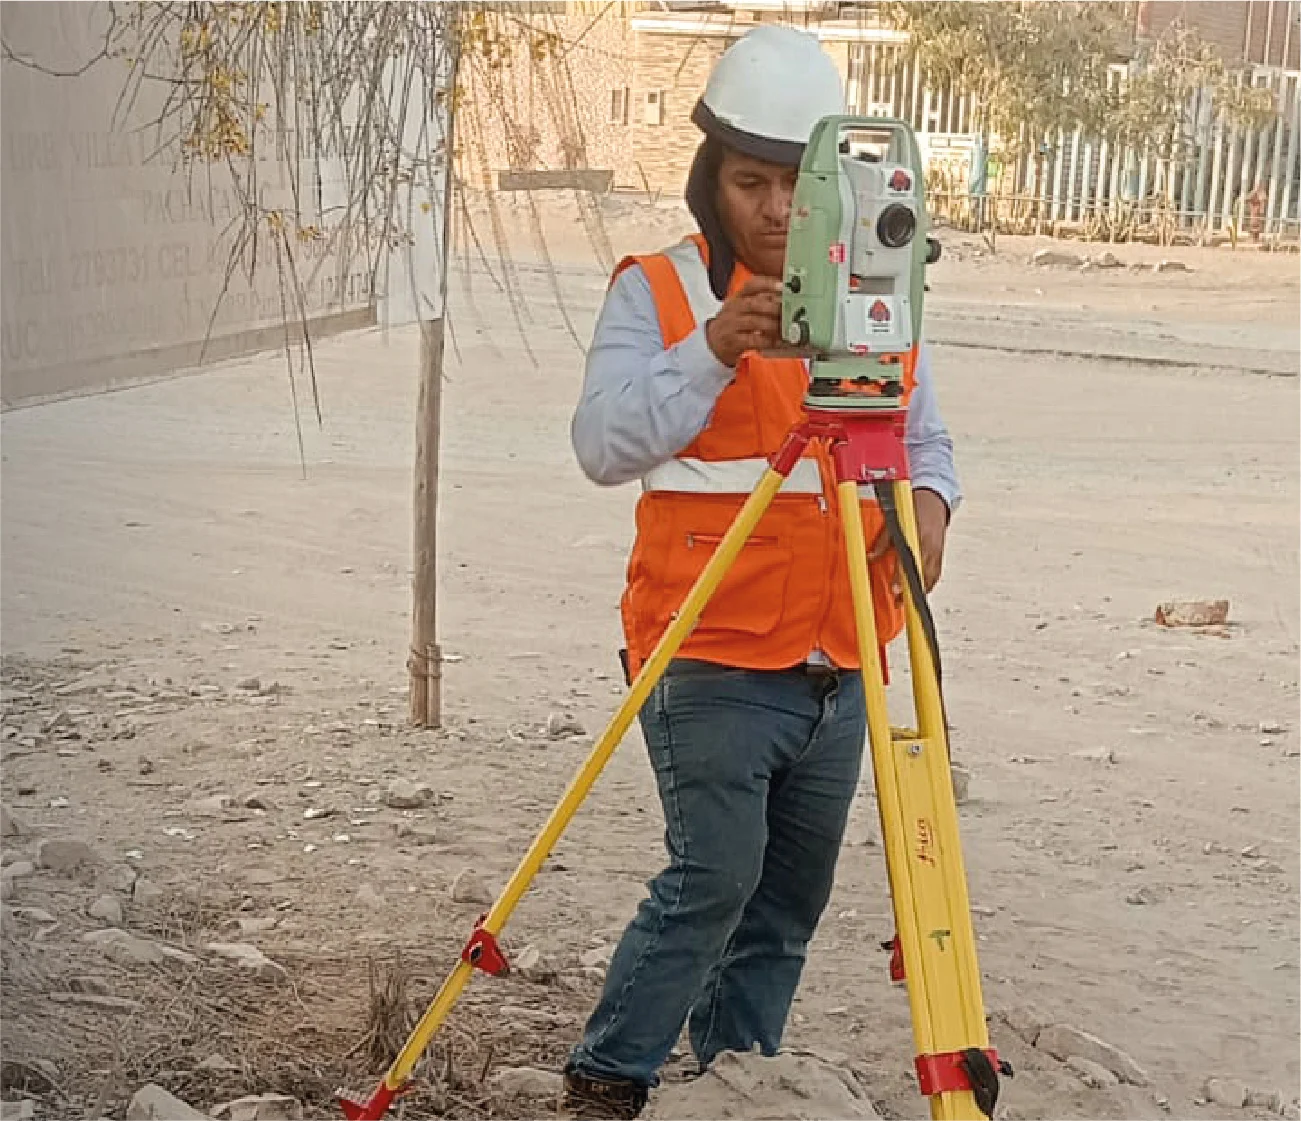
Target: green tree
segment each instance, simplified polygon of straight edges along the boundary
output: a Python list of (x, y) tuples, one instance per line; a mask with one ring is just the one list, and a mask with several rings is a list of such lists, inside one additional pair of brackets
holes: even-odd
[(997, 136), (1013, 149), (1047, 134), (1099, 126), (1107, 109), (1108, 67), (1119, 57), (1125, 41), (1122, 4), (1107, 2), (971, 3), (901, 2), (888, 4), (887, 14), (897, 27), (910, 33), (909, 52), (918, 60), (931, 81), (950, 84), (973, 97), (976, 128), (984, 137)]
[(1260, 128), (1271, 119), (1275, 110), (1273, 91), (1246, 84), (1241, 73), (1229, 70), (1215, 49), (1193, 30), (1174, 23), (1157, 39), (1138, 43), (1124, 81), (1108, 94), (1107, 107), (1099, 131), (1111, 140), (1165, 158), (1179, 158), (1195, 141), (1192, 116), (1198, 95), (1209, 100), (1228, 122), (1247, 128)]

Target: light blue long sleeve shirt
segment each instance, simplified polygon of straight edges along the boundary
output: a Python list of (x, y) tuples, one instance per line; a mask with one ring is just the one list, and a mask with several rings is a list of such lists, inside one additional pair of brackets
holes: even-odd
[[(637, 480), (687, 447), (709, 423), (717, 399), (736, 372), (717, 360), (707, 344), (704, 324), (672, 347), (665, 346), (648, 277), (638, 265), (625, 269), (612, 284), (600, 313), (588, 357), (582, 394), (571, 424), (571, 437), (580, 467), (593, 482), (611, 486)], [(909, 403), (905, 435), (913, 488), (934, 490), (953, 511), (962, 500), (950, 436), (939, 409), (932, 382), (928, 349), (923, 345), (916, 371), (916, 384)]]

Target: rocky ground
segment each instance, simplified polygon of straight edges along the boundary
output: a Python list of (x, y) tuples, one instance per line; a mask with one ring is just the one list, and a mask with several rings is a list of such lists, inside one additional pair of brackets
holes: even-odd
[[(447, 721), (436, 733), (406, 727), (409, 495), (416, 339), (409, 331), (366, 331), (317, 348), (325, 425), (305, 427), (302, 471), (282, 362), (272, 355), (153, 385), (16, 410), (3, 417), (3, 914), (3, 1116), (117, 1118), (177, 1110), (160, 1093), (233, 1119), (330, 1115), (337, 1086), (368, 1092), (619, 700), (617, 603), (635, 493), (594, 489), (575, 468), (566, 441), (586, 337), (605, 282), (573, 214), (556, 208), (547, 230), (566, 314), (544, 266), (521, 250), (511, 276), (527, 307), (521, 336), (495, 270), (470, 262), (452, 281), (454, 341), (446, 387), (440, 556)], [(1246, 252), (1056, 245), (1000, 237), (995, 255), (975, 239), (945, 235), (950, 252), (933, 273), (928, 330), (966, 489), (936, 600), (956, 754), (971, 773), (962, 824), (992, 1037), (1017, 1069), (1000, 1112), (1008, 1118), (1261, 1117), (1297, 1115), (1297, 260)], [(595, 997), (612, 945), (662, 856), (651, 774), (631, 736), (510, 924), (505, 945), (519, 967), (510, 979), (477, 979), (436, 1041), (404, 1116), (475, 1118), (544, 1115), (552, 1108), (558, 1068)], [(906, 1002), (885, 976), (890, 914), (870, 780), (864, 779), (836, 885), (779, 1061), (739, 1057), (692, 1081), (679, 1061), (653, 1104), (654, 1117), (920, 1117)], [(681, 211), (621, 205), (608, 221), (614, 252), (657, 246), (682, 227)], [(1161, 601), (1227, 599), (1226, 622), (1162, 627), (1153, 618)], [(1077, 261), (1033, 261), (1044, 247)], [(903, 676), (891, 701), (906, 712)]]

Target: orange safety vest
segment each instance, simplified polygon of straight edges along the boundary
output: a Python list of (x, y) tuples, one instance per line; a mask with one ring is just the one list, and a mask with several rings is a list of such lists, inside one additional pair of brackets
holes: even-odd
[[(631, 674), (639, 670), (791, 428), (801, 421), (809, 377), (800, 359), (767, 359), (748, 351), (737, 363), (735, 377), (720, 394), (710, 421), (696, 439), (673, 459), (647, 472), (636, 511), (637, 532), (621, 606)], [(840, 668), (858, 669), (859, 656), (831, 456), (822, 441), (814, 441), (770, 506), (681, 649), (679, 656), (748, 669), (777, 670), (801, 664), (818, 650)], [(696, 235), (659, 254), (625, 258), (614, 275), (636, 262), (649, 278), (665, 346), (671, 348), (721, 307), (709, 286), (705, 238)], [(903, 612), (891, 590), (898, 569), (893, 551), (869, 566), (878, 638), (883, 648), (903, 627)], [(884, 522), (874, 498), (862, 499), (865, 538), (870, 548)], [(904, 404), (915, 385), (914, 363), (905, 362)], [(741, 288), (751, 274), (737, 263), (729, 291)]]

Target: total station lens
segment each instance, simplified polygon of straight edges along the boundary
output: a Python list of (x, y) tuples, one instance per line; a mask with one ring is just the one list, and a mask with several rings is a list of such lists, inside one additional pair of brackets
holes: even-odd
[(912, 209), (900, 203), (892, 203), (884, 209), (879, 218), (877, 226), (877, 233), (881, 244), (888, 248), (900, 248), (909, 244), (913, 238), (916, 228), (916, 219)]

